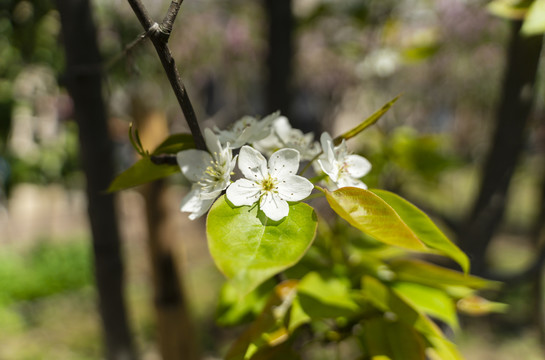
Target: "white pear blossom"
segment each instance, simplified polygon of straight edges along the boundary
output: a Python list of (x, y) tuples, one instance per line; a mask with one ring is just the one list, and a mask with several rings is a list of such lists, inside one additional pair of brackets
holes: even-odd
[(331, 136), (325, 131), (321, 136), (321, 142), (323, 153), (317, 161), (323, 171), (328, 175), (330, 180), (334, 183), (333, 189), (350, 186), (367, 189), (367, 186), (359, 179), (367, 174), (371, 169), (371, 165), (368, 160), (361, 156), (353, 154), (349, 154), (344, 139), (339, 146), (335, 146)]
[(230, 150), (229, 146), (222, 147), (218, 138), (210, 129), (205, 129), (204, 134), (207, 147), (209, 152), (201, 150), (192, 149), (179, 152), (177, 155), (177, 161), (184, 176), (193, 183), (190, 192), (183, 198), (181, 206), (181, 212), (190, 212), (189, 219), (193, 220), (201, 216), (208, 211), (215, 200), (221, 193), (225, 189), (230, 185), (230, 176), (236, 164), (236, 155), (233, 159), (231, 148)]
[(277, 221), (288, 215), (289, 211), (288, 201), (299, 201), (309, 196), (313, 189), (312, 183), (304, 177), (296, 175), (299, 165), (300, 154), (296, 149), (283, 149), (276, 152), (271, 156), (268, 163), (262, 154), (249, 146), (242, 146), (239, 155), (238, 166), (245, 178), (238, 180), (228, 187), (226, 194), (228, 200), (236, 206), (251, 205), (259, 201), (260, 208), (268, 218)]
[(228, 142), (231, 149), (236, 149), (246, 144), (251, 144), (257, 141), (261, 140), (270, 135), (272, 123), (279, 116), (279, 112), (271, 114), (260, 120), (250, 116), (245, 116), (234, 123), (226, 130), (221, 130), (214, 126), (214, 130), (218, 135), (221, 144), (225, 146)]
[(302, 160), (311, 160), (321, 151), (319, 143), (314, 141), (314, 135), (311, 133), (304, 134), (301, 130), (292, 128), (288, 120), (285, 116), (280, 116), (273, 121), (271, 134), (269, 136), (253, 144), (255, 148), (267, 154), (272, 154), (277, 150), (283, 148), (292, 148), (298, 150)]

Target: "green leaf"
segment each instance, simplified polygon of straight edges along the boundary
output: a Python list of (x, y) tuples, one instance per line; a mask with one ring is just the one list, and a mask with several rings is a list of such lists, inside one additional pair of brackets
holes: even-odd
[(341, 217), (347, 221), (356, 228), (378, 240), (384, 243), (401, 247), (412, 250), (426, 251), (427, 247), (394, 210), (394, 209), (377, 195), (370, 191), (358, 188), (350, 187), (344, 187), (332, 192), (326, 190), (322, 190), (325, 194), (328, 202), (333, 210)]
[(262, 284), (253, 291), (241, 298), (239, 292), (234, 288), (230, 282), (226, 282), (223, 286), (220, 293), (216, 318), (216, 322), (221, 326), (229, 326), (238, 325), (253, 320), (262, 310), (274, 286), (274, 281), (270, 280)]
[[(237, 339), (232, 345), (226, 356), (225, 360), (246, 360), (254, 357), (259, 358), (260, 349), (264, 349), (277, 346), (288, 340), (289, 333), (285, 325), (286, 317), (289, 313), (288, 310), (295, 297), (296, 289), (298, 282), (294, 280), (288, 280), (277, 285), (268, 300), (262, 312), (258, 317)], [(263, 360), (267, 357), (261, 357)]]
[(445, 289), (451, 287), (466, 287), (474, 289), (493, 288), (499, 287), (500, 283), (494, 282), (477, 277), (462, 273), (418, 260), (399, 259), (390, 262), (389, 267), (391, 271), (395, 272), (396, 276), (396, 280), (400, 281), (413, 282), (438, 288)]
[(403, 282), (398, 282), (393, 284), (393, 288), (397, 294), (413, 304), (413, 307), (435, 318), (443, 321), (457, 331), (459, 326), (456, 309), (455, 301), (444, 291), (436, 288), (413, 283)]
[(401, 95), (396, 96), (396, 97), (385, 104), (378, 110), (373, 114), (357, 126), (334, 139), (334, 144), (339, 145), (343, 139), (347, 140), (355, 136), (378, 121), (394, 104), (401, 96)]
[(289, 342), (284, 342), (279, 345), (272, 347), (269, 346), (261, 348), (251, 357), (251, 360), (276, 360), (280, 359), (285, 360), (301, 360), (301, 355), (292, 348), (292, 344)]
[(144, 157), (138, 161), (129, 168), (117, 176), (110, 185), (107, 192), (113, 192), (129, 188), (140, 185), (172, 175), (181, 171), (177, 165), (165, 165), (167, 164), (158, 165), (154, 164), (149, 157)]
[(403, 222), (408, 225), (418, 238), (430, 248), (437, 250), (444, 255), (449, 257), (458, 263), (466, 274), (469, 272), (469, 260), (466, 254), (461, 251), (457, 246), (448, 239), (424, 213), (415, 206), (395, 194), (387, 191), (375, 189), (371, 191), (378, 196), (394, 209), (396, 213), (400, 216)]
[(386, 327), (387, 325), (383, 318), (372, 318), (362, 323), (364, 331), (363, 334), (363, 345), (373, 360), (376, 359), (393, 359), (394, 357), (390, 344), (386, 335), (387, 331)]
[[(161, 165), (154, 164), (148, 154), (143, 150), (137, 130), (133, 130), (137, 139), (133, 139), (132, 130), (132, 123), (129, 132), (129, 136), (134, 147), (143, 157), (130, 167), (115, 178), (106, 192), (115, 192), (151, 182), (171, 175), (180, 172), (178, 165), (160, 164)], [(165, 154), (174, 154), (180, 151), (194, 148), (193, 137), (189, 134), (175, 134), (170, 136), (158, 146), (152, 154), (153, 156)]]
[(412, 306), (405, 300), (380, 282), (372, 277), (364, 276), (362, 280), (362, 289), (363, 293), (371, 303), (379, 309), (385, 312), (385, 317), (391, 319), (391, 321), (398, 321), (409, 327), (414, 329), (423, 335), (428, 345), (432, 347), (442, 360), (461, 360), (463, 359), (453, 344), (446, 339), (436, 324), (421, 312)]
[(527, 36), (539, 35), (545, 33), (545, 0), (535, 0), (530, 7), (527, 14), (521, 29), (521, 33)]
[(152, 155), (171, 154), (175, 154), (181, 151), (194, 148), (195, 146), (193, 138), (191, 134), (180, 133), (171, 135), (166, 139), (153, 151)]
[(304, 203), (290, 204), (288, 216), (279, 222), (274, 222), (259, 213), (257, 206), (249, 206), (233, 207), (223, 195), (214, 204), (208, 214), (206, 227), (209, 248), (216, 265), (238, 290), (243, 296), (271, 277), (298, 262), (310, 246), (315, 236), (317, 225), (316, 215), (311, 207)]
[(148, 156), (149, 154), (145, 149), (144, 151), (141, 141), (138, 130), (135, 128), (133, 130), (133, 123), (131, 122), (129, 126), (129, 134), (128, 132), (129, 139), (133, 147), (138, 154), (144, 157)]
[(401, 322), (395, 321), (389, 321), (384, 318), (373, 318), (363, 323), (364, 329), (364, 342), (367, 349), (373, 359), (410, 360), (422, 360), (426, 359), (425, 348), (426, 348), (424, 340), (421, 335), (408, 326)]
[(302, 307), (298, 297), (296, 297), (293, 301), (290, 313), (288, 328), (289, 332), (291, 333), (300, 326), (311, 321), (311, 317), (304, 311)]
[(348, 279), (331, 278), (325, 279), (315, 272), (311, 272), (304, 277), (299, 283), (297, 297), (304, 312), (314, 319), (321, 318), (326, 318), (355, 315), (358, 311), (360, 307), (351, 299), (350, 292), (350, 284)]

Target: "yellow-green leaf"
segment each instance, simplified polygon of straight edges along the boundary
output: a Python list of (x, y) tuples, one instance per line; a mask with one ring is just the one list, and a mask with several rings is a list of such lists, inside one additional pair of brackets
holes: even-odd
[(347, 221), (356, 228), (382, 242), (412, 250), (426, 251), (427, 247), (396, 212), (393, 208), (377, 195), (370, 191), (358, 188), (348, 187), (344, 187), (332, 192), (323, 189), (327, 200), (333, 210), (341, 217)]
[(460, 265), (464, 272), (469, 273), (469, 260), (466, 254), (461, 251), (455, 244), (451, 242), (423, 212), (407, 201), (393, 193), (387, 191), (375, 189), (371, 191), (382, 199), (395, 210), (395, 211), (417, 236), (419, 240), (426, 244), (429, 248), (437, 250), (442, 254), (449, 257), (455, 261)]
[(432, 287), (414, 283), (404, 282), (397, 282), (392, 285), (395, 292), (409, 302), (413, 304), (415, 308), (428, 315), (443, 321), (457, 331), (459, 328), (458, 318), (456, 312), (456, 307), (455, 300), (450, 297), (446, 291)]
[(334, 144), (339, 145), (343, 139), (347, 140), (355, 136), (377, 122), (394, 104), (402, 95), (398, 95), (398, 96), (391, 100), (385, 104), (378, 110), (373, 114), (357, 126), (334, 139)]

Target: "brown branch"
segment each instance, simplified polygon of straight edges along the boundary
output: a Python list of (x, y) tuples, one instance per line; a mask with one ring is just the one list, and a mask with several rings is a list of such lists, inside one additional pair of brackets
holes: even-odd
[(156, 156), (158, 155), (153, 155), (151, 156), (150, 157), (151, 161), (156, 165), (178, 165), (177, 161), (176, 156), (172, 155), (164, 155)]
[(206, 150), (206, 146), (192, 105), (167, 43), (171, 32), (173, 23), (183, 0), (173, 0), (161, 25), (158, 24), (152, 20), (144, 6), (140, 0), (127, 0), (141, 24), (146, 31), (155, 48), (184, 115), (193, 137), (197, 149)]
[(164, 34), (167, 34), (167, 42), (169, 37), (172, 30), (174, 21), (177, 15), (183, 1), (184, 0), (173, 0), (170, 5), (164, 18), (160, 26), (161, 29)]

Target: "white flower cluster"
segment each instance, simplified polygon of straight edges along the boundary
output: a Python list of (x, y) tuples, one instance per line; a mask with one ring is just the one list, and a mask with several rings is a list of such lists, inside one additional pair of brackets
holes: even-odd
[[(300, 160), (315, 161), (317, 171), (323, 171), (329, 180), (328, 185), (331, 190), (347, 186), (367, 188), (360, 179), (370, 171), (371, 165), (368, 160), (358, 155), (349, 154), (344, 140), (339, 146), (335, 146), (331, 136), (325, 132), (321, 136), (321, 143), (315, 142), (312, 134), (305, 134), (299, 130), (292, 128), (287, 118), (276, 112), (260, 120), (249, 116), (244, 117), (236, 122), (227, 130), (213, 129), (205, 129), (204, 134), (208, 152), (194, 149), (182, 151), (177, 154), (177, 160), (183, 174), (192, 184), (191, 190), (182, 201), (181, 211), (190, 213), (189, 218), (193, 220), (205, 214), (225, 189), (227, 199), (236, 206), (259, 204), (259, 208), (269, 218), (277, 222), (289, 214), (289, 202), (301, 201), (310, 195), (314, 186), (309, 180), (297, 174)], [(239, 169), (243, 177), (232, 183), (231, 179), (237, 160)], [(232, 150), (240, 148), (239, 154), (233, 157)], [(263, 154), (268, 155), (268, 162)]]

